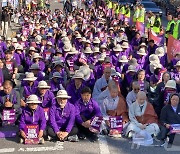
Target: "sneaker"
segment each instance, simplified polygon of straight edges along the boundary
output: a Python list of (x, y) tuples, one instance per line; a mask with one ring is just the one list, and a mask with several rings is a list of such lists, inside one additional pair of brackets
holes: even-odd
[(44, 144), (45, 143), (44, 138), (40, 138), (39, 140), (39, 144)]
[(19, 138), (19, 143), (22, 144), (24, 143), (24, 139), (23, 138)]
[(98, 138), (97, 134), (93, 134), (90, 138), (90, 141), (94, 142), (98, 141), (99, 138)]
[(48, 135), (47, 137), (47, 141), (51, 141), (52, 139), (52, 137)]
[(85, 140), (86, 138), (87, 137), (83, 134), (79, 134), (78, 137), (80, 140)]
[(132, 131), (129, 132), (127, 137), (130, 138), (132, 138), (135, 133)]
[(77, 135), (72, 135), (74, 136), (69, 136), (68, 139), (68, 141), (73, 142), (78, 142), (79, 140)]

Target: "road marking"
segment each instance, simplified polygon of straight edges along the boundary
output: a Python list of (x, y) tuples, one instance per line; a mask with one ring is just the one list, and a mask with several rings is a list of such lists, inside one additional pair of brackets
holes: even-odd
[(5, 149), (0, 149), (0, 153), (1, 153), (14, 152), (15, 150), (15, 148), (3, 148)]
[(108, 149), (108, 144), (105, 136), (100, 135), (99, 138), (99, 142), (100, 154), (110, 154), (109, 147)]
[(56, 151), (63, 150), (63, 142), (57, 141), (54, 147), (50, 146), (51, 147), (39, 147), (25, 148), (21, 148), (17, 151), (20, 151), (25, 152), (25, 151), (29, 152), (33, 152), (46, 151)]

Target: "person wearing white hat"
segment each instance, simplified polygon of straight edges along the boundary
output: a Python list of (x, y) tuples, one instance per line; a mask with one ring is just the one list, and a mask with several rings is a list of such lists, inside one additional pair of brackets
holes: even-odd
[(120, 44), (117, 44), (113, 49), (113, 54), (109, 57), (111, 57), (112, 63), (115, 67), (117, 63), (120, 56), (121, 56), (120, 53), (121, 52), (124, 50), (122, 49)]
[(39, 55), (39, 53), (34, 53), (32, 56), (32, 63), (38, 64), (41, 71), (44, 71), (45, 67), (45, 64), (42, 59), (42, 56)]
[(78, 69), (78, 72), (77, 70), (72, 78), (71, 82), (68, 84), (66, 89), (68, 94), (72, 97), (71, 98), (69, 101), (73, 104), (80, 98), (80, 93), (83, 87), (85, 86), (84, 81), (84, 74), (80, 71)]
[(100, 44), (100, 41), (98, 37), (95, 37), (93, 41), (94, 46), (98, 46), (96, 45)]
[(124, 55), (120, 57), (118, 62), (116, 66), (115, 66), (117, 73), (118, 71), (121, 75), (122, 73), (122, 78), (123, 76), (123, 71), (125, 68), (124, 69), (125, 66), (128, 62), (128, 60), (126, 56)]
[(147, 54), (144, 48), (140, 48), (137, 52), (136, 58), (137, 60), (138, 65), (139, 63), (139, 69), (141, 69), (145, 68), (145, 66)]
[(35, 77), (37, 77), (37, 81), (40, 81), (44, 79), (44, 75), (42, 71), (41, 73), (40, 66), (38, 64), (34, 63), (30, 66), (30, 69), (29, 67), (30, 72), (33, 72)]
[(34, 125), (38, 126), (39, 130), (37, 130), (37, 136), (39, 139), (39, 144), (44, 144), (44, 139), (43, 137), (45, 136), (46, 122), (44, 111), (42, 107), (39, 105), (43, 102), (39, 101), (39, 100), (37, 96), (33, 94), (28, 97), (26, 102), (27, 106), (23, 109), (21, 116), (19, 125), (20, 137), (20, 143), (25, 143), (25, 140), (28, 139), (28, 135), (29, 135), (26, 129), (27, 126), (30, 125)]
[(175, 80), (178, 85), (180, 85), (180, 60), (179, 60), (174, 67), (175, 67), (174, 71), (172, 72), (171, 73), (171, 77)]
[(55, 96), (57, 94), (58, 90), (64, 90), (64, 86), (62, 85), (64, 85), (63, 78), (59, 72), (54, 72), (51, 78), (50, 83), (49, 83), (51, 91), (54, 93)]
[(78, 54), (78, 52), (75, 47), (71, 47), (70, 51), (66, 53), (69, 53), (67, 54), (73, 55)]
[(12, 45), (12, 41), (11, 37), (7, 37), (6, 42), (6, 46), (8, 47)]
[(168, 80), (166, 84), (165, 83), (165, 87), (163, 91), (162, 92), (162, 96), (160, 102), (161, 105), (163, 106), (168, 104), (169, 103), (169, 99), (170, 95), (177, 92), (177, 85), (175, 80)]
[(78, 137), (77, 136), (78, 130), (76, 126), (74, 125), (75, 123), (75, 119), (76, 113), (74, 105), (70, 103), (68, 99), (72, 97), (68, 95), (66, 90), (60, 90), (57, 92), (56, 99), (56, 104), (50, 108), (50, 126), (52, 126), (48, 128), (48, 134), (53, 138), (56, 140), (64, 141), (67, 140), (76, 142), (78, 141)]
[(29, 96), (32, 94), (35, 94), (37, 92), (37, 88), (38, 84), (37, 77), (34, 76), (34, 73), (30, 72), (28, 72), (27, 74), (26, 72), (26, 77), (24, 78), (22, 83), (21, 84), (22, 90), (21, 92), (23, 96), (23, 100), (24, 100)]
[[(50, 87), (47, 83), (46, 81), (40, 81), (38, 84), (38, 89), (37, 93), (36, 93), (40, 101), (41, 99), (42, 103), (41, 106), (44, 108), (50, 108), (53, 104), (54, 106), (55, 101), (54, 103), (54, 94), (51, 92)], [(50, 112), (46, 113), (46, 117), (48, 121), (49, 118), (49, 113)]]

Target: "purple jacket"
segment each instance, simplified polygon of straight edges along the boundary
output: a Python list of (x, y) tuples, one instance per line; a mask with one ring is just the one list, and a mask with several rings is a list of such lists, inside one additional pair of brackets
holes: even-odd
[(81, 91), (85, 85), (84, 84), (83, 82), (81, 86), (79, 89), (76, 89), (75, 84), (73, 79), (69, 85), (68, 85), (66, 90), (67, 90), (68, 95), (72, 97), (69, 99), (69, 102), (73, 104), (78, 100), (79, 100), (80, 97), (81, 99)]
[(82, 99), (81, 97), (75, 104), (76, 112), (77, 112), (76, 117), (76, 121), (78, 124), (82, 124), (84, 122), (81, 116), (83, 116), (88, 120), (89, 120), (96, 116), (101, 116), (101, 112), (97, 102), (91, 98), (89, 102), (85, 105), (85, 104)]
[(7, 48), (6, 43), (1, 41), (0, 44), (0, 50), (4, 52), (8, 49)]
[(64, 108), (63, 111), (60, 107), (58, 103), (57, 103), (50, 108), (50, 124), (56, 134), (59, 130), (61, 130), (62, 129), (67, 132), (70, 133), (74, 125), (75, 119), (75, 109), (74, 105), (68, 102), (67, 103)]
[(147, 51), (148, 55), (155, 54), (155, 51), (158, 47), (155, 43), (153, 47), (148, 46)]
[(38, 125), (39, 125), (39, 129), (41, 130), (45, 130), (46, 126), (46, 121), (44, 111), (42, 107), (38, 106), (36, 110), (33, 112), (28, 106), (24, 108), (21, 115), (19, 127), (20, 130), (24, 130), (26, 124), (27, 125), (31, 124)]
[(44, 108), (49, 108), (55, 104), (55, 100), (54, 99), (55, 97), (53, 93), (49, 90), (47, 90), (44, 96), (41, 96), (39, 92), (37, 92), (37, 95), (40, 101), (41, 99), (42, 103), (43, 104), (39, 104)]
[(4, 77), (1, 67), (0, 70), (0, 85), (1, 87), (4, 81)]
[(23, 81), (21, 85), (22, 85), (23, 88), (24, 86), (23, 97), (26, 98), (32, 94), (36, 94), (37, 90), (38, 82), (37, 80), (35, 81), (34, 82), (32, 86), (28, 85), (27, 81)]

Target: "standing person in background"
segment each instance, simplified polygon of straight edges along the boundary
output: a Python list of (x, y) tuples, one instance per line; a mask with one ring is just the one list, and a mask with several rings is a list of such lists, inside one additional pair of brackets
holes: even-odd
[(8, 8), (4, 8), (4, 10), (2, 12), (2, 21), (1, 25), (2, 23), (1, 27), (2, 27), (1, 35), (5, 37), (6, 38), (7, 37), (8, 25), (9, 19), (9, 15)]
[(173, 32), (173, 36), (174, 38), (179, 40), (180, 38), (180, 20), (178, 20), (178, 16), (176, 14), (174, 17), (174, 23)]
[(64, 5), (64, 10), (66, 14), (69, 13), (73, 12), (72, 11), (72, 4), (70, 0), (66, 0), (65, 4)]

